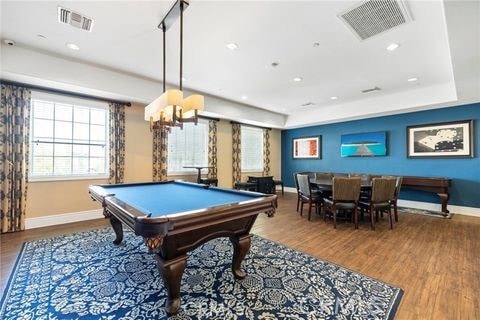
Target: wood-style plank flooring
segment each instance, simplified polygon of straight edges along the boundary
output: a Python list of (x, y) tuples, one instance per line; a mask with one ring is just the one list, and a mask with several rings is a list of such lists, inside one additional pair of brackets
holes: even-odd
[[(287, 194), (283, 196), (279, 195), (279, 206), (275, 218), (269, 218), (264, 215), (260, 215), (253, 229), (254, 233), (309, 254), (341, 265), (356, 271), (403, 288), (405, 292), (395, 319), (480, 319), (480, 218), (456, 215), (451, 219), (446, 219), (413, 214), (400, 213), (399, 222), (395, 224), (393, 230), (388, 229), (388, 218), (383, 219), (379, 222), (375, 231), (371, 231), (368, 221), (361, 223), (359, 230), (354, 230), (353, 225), (345, 222), (340, 222), (337, 229), (314, 214), (312, 221), (307, 221), (305, 210), (302, 218), (295, 210), (296, 194)], [(93, 220), (89, 221), (29, 230), (22, 232), (0, 235), (1, 266), (0, 287), (3, 291), (16, 258), (23, 242), (58, 235), (110, 226), (107, 220)]]

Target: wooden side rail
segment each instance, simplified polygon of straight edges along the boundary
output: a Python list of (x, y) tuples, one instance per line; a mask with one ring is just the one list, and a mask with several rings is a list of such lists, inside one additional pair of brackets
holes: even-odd
[(441, 201), (442, 208), (442, 212), (444, 216), (448, 216), (449, 212), (447, 208), (449, 197), (449, 192), (448, 190), (451, 185), (451, 179), (445, 178), (428, 177), (408, 176), (403, 176), (402, 187), (403, 188), (418, 190), (436, 193), (439, 197)]

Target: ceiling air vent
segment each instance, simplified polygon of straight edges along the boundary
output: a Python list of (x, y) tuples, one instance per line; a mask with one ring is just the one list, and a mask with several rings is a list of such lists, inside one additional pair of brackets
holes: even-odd
[(62, 23), (68, 24), (72, 26), (89, 32), (92, 30), (93, 24), (93, 19), (90, 18), (81, 14), (62, 7), (58, 7), (58, 21)]
[(373, 88), (362, 90), (360, 91), (363, 93), (368, 93), (382, 90), (378, 87), (376, 86)]
[(402, 0), (368, 0), (359, 3), (343, 12), (337, 15), (360, 40), (364, 40), (381, 33), (407, 23), (413, 20), (408, 10), (406, 2)]

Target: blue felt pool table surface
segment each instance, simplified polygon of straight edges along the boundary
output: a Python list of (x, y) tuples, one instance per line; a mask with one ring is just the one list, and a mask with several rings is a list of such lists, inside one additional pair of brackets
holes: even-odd
[(216, 188), (204, 188), (193, 184), (178, 182), (170, 182), (166, 183), (140, 184), (137, 185), (133, 184), (102, 186), (109, 195), (114, 194), (114, 197), (131, 206), (143, 212), (151, 217), (157, 217), (190, 211), (205, 209), (211, 207), (232, 204), (240, 202), (252, 200), (262, 197), (262, 194), (249, 193), (240, 191)]

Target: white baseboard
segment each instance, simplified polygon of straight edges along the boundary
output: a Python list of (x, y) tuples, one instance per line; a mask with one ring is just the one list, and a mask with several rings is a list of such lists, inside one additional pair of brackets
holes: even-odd
[[(417, 209), (435, 211), (441, 211), (441, 204), (425, 202), (413, 201), (408, 200), (404, 200), (398, 199), (398, 206), (405, 207), (413, 208)], [(480, 208), (451, 205), (449, 204), (447, 207), (450, 213), (480, 217)], [(296, 188), (289, 187), (285, 187), (285, 192), (297, 193)]]
[(88, 220), (103, 218), (102, 209), (97, 209), (93, 210), (52, 215), (39, 217), (27, 218), (25, 224), (26, 229), (30, 229), (49, 226)]

